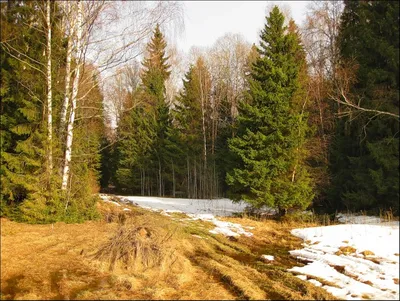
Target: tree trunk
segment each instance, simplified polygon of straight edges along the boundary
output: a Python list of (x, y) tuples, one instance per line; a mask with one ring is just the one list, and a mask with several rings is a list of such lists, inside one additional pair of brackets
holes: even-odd
[(159, 166), (158, 170), (159, 186), (159, 195), (161, 198), (162, 194), (162, 180), (161, 165), (160, 158), (158, 158), (158, 168)]
[(194, 198), (197, 199), (198, 197), (197, 181), (197, 163), (195, 159), (194, 164)]
[(206, 136), (205, 117), (205, 111), (204, 96), (203, 87), (201, 79), (201, 70), (199, 70), (200, 72), (199, 71), (200, 86), (201, 102), (202, 118), (202, 122), (203, 140), (203, 154), (204, 166), (206, 166), (207, 162), (207, 151)]
[(287, 213), (287, 209), (285, 208), (278, 207), (278, 213), (280, 217), (282, 217), (286, 215)]
[(71, 102), (71, 110), (70, 117), (68, 123), (67, 131), (66, 148), (64, 162), (64, 166), (62, 178), (62, 190), (66, 190), (70, 171), (70, 166), (72, 150), (73, 136), (74, 124), (77, 102), (77, 98), (79, 86), (80, 75), (80, 71), (82, 63), (82, 28), (83, 22), (82, 1), (78, 1), (78, 6), (77, 29), (77, 47), (78, 63), (76, 67), (75, 74), (72, 91)]
[(50, 13), (50, 0), (47, 0), (46, 11), (47, 35), (47, 127), (48, 149), (48, 162), (49, 174), (52, 174), (53, 165), (52, 142), (52, 90), (51, 57), (51, 43), (52, 37)]
[(64, 100), (61, 111), (60, 122), (60, 127), (59, 132), (62, 133), (65, 131), (65, 127), (66, 119), (67, 114), (70, 100), (70, 83), (72, 74), (71, 73), (71, 69), (72, 47), (72, 37), (74, 33), (73, 18), (73, 14), (71, 17), (71, 4), (68, 0), (65, 4), (67, 8), (67, 17), (69, 25), (68, 40), (67, 44), (66, 63), (65, 86), (65, 91)]
[(172, 192), (174, 199), (176, 195), (176, 190), (175, 175), (174, 165), (173, 162), (171, 162), (172, 166), (172, 185), (173, 183)]
[(188, 198), (192, 197), (190, 195), (190, 176), (189, 161), (189, 156), (187, 156), (187, 196)]

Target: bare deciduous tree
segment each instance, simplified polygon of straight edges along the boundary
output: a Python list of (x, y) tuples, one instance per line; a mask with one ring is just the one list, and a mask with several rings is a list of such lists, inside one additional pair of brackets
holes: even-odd
[(362, 97), (353, 95), (351, 91), (352, 86), (356, 83), (357, 79), (356, 77), (358, 66), (356, 62), (352, 61), (346, 61), (345, 63), (341, 64), (337, 67), (337, 78), (335, 81), (335, 85), (333, 90), (329, 97), (333, 100), (340, 104), (341, 104), (348, 108), (339, 112), (339, 117), (347, 116), (351, 115), (353, 110), (365, 112), (375, 114), (372, 116), (384, 115), (400, 119), (400, 115), (395, 113), (380, 110), (376, 108), (366, 108), (362, 106)]

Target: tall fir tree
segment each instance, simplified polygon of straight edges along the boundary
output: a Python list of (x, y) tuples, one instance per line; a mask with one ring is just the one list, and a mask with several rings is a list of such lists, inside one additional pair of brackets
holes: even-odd
[[(44, 2), (33, 2), (23, 3), (18, 1), (8, 3), (7, 7), (2, 7), (2, 36), (4, 40), (1, 46), (2, 99), (1, 122), (2, 143), (1, 148), (1, 189), (2, 209), (15, 211), (15, 216), (9, 212), (8, 216), (35, 222), (41, 222), (53, 219), (60, 206), (60, 202), (54, 189), (57, 181), (56, 177), (49, 178), (46, 168), (47, 162), (47, 148), (46, 137), (47, 125), (43, 122), (47, 109), (44, 104), (46, 96), (46, 84), (43, 70), (45, 65), (44, 46), (47, 42), (43, 32), (46, 26), (42, 13), (46, 10)], [(52, 3), (51, 7), (53, 16), (51, 24), (53, 31), (52, 45), (61, 45), (61, 33), (58, 29), (59, 19), (57, 3)], [(53, 66), (61, 67), (63, 52), (61, 48), (52, 54)], [(53, 89), (54, 98), (59, 97), (61, 91)], [(52, 77), (59, 78), (60, 74), (53, 69)]]
[(209, 93), (209, 86), (210, 77), (203, 58), (198, 58), (195, 65), (191, 65), (183, 81), (183, 88), (176, 100), (177, 104), (174, 111), (176, 122), (176, 127), (179, 133), (181, 143), (183, 152), (182, 169), (184, 178), (186, 195), (193, 198), (202, 197), (211, 197), (212, 191), (205, 187), (210, 187), (213, 180), (210, 176), (206, 177), (211, 160), (207, 160), (208, 151), (207, 147), (209, 139), (207, 132), (208, 122), (207, 121), (209, 114), (207, 113)]
[[(350, 117), (345, 117), (337, 121), (336, 128), (336, 136), (333, 143), (330, 166), (333, 180), (330, 197), (335, 209), (360, 210), (391, 210), (397, 215), (399, 210), (399, 119), (383, 115), (358, 111), (353, 111)], [(340, 53), (343, 64), (351, 60), (355, 60), (358, 66), (358, 70), (352, 70), (356, 76), (356, 82), (350, 86), (349, 96), (355, 102), (368, 109), (399, 113), (399, 3), (395, 1), (345, 1), (345, 5), (339, 38)]]
[(129, 112), (122, 120), (118, 132), (119, 139), (121, 142), (118, 148), (118, 158), (117, 185), (120, 189), (124, 188), (133, 191), (137, 191), (140, 184), (142, 193), (153, 195), (164, 195), (169, 188), (170, 191), (172, 185), (166, 178), (167, 171), (171, 165), (166, 148), (168, 136), (172, 123), (169, 110), (169, 104), (166, 103), (165, 86), (165, 82), (170, 76), (170, 66), (167, 62), (168, 58), (166, 55), (166, 42), (158, 24), (157, 23), (151, 39), (147, 46), (147, 53), (143, 63), (144, 68), (141, 77), (142, 82), (135, 96), (140, 100), (137, 107)]
[(296, 59), (301, 48), (298, 37), (284, 26), (284, 17), (276, 5), (266, 19), (265, 26), (260, 36), (261, 40), (259, 50), (260, 56), (253, 65), (251, 72), (249, 102), (241, 102), (239, 110), (237, 135), (229, 141), (230, 150), (236, 156), (237, 166), (227, 174), (227, 182), (230, 187), (230, 195), (236, 200), (243, 200), (257, 207), (265, 205), (278, 208), (282, 215), (290, 208), (305, 208), (311, 203), (313, 196), (311, 181), (305, 166), (299, 159), (298, 149), (303, 142), (307, 126), (305, 118), (299, 111), (293, 100), (295, 94), (299, 88), (299, 78), (300, 64)]

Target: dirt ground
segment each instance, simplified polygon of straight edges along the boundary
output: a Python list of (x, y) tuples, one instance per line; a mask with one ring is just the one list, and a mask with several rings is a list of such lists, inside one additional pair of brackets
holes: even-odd
[[(234, 239), (212, 234), (207, 231), (214, 226), (206, 222), (185, 220), (180, 217), (172, 218), (132, 206), (128, 207), (132, 210), (127, 212), (112, 204), (99, 204), (99, 209), (103, 216), (103, 220), (76, 224), (31, 225), (18, 223), (1, 218), (1, 300), (12, 300), (63, 299), (68, 300), (87, 299), (111, 300), (126, 299), (200, 299), (207, 300), (226, 299), (319, 300), (331, 300), (336, 299), (324, 290), (299, 279), (285, 270), (290, 267), (301, 264), (289, 256), (288, 251), (300, 247), (301, 241), (288, 233), (295, 226), (271, 221), (258, 221), (240, 218), (226, 218), (226, 220), (254, 227), (254, 237), (241, 237)], [(266, 262), (260, 258), (262, 254), (275, 255), (275, 262)]]

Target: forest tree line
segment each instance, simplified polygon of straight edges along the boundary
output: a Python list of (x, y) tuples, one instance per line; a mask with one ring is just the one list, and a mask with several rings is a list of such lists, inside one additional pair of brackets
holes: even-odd
[[(50, 1), (10, 1), (1, 4), (2, 22), (1, 154), (2, 214), (28, 221), (48, 222), (55, 220), (74, 221), (95, 218), (95, 194), (98, 190), (126, 194), (195, 198), (228, 197), (236, 201), (243, 200), (257, 207), (265, 205), (277, 208), (282, 215), (289, 209), (305, 209), (312, 206), (326, 212), (338, 210), (390, 210), (398, 216), (399, 198), (399, 3), (389, 1), (327, 1), (310, 3), (304, 24), (298, 26), (285, 11), (275, 6), (268, 11), (258, 44), (251, 45), (239, 35), (227, 34), (216, 41), (213, 47), (191, 50), (188, 63), (184, 65), (162, 30), (170, 20), (159, 18), (167, 9), (178, 10), (174, 5), (154, 9), (154, 22), (146, 25), (148, 41), (141, 59), (128, 60), (112, 70), (114, 79), (105, 92), (100, 64), (85, 58), (85, 47), (92, 46), (91, 29), (106, 11), (100, 2), (76, 1), (68, 5)], [(117, 56), (111, 56), (106, 62), (117, 62)], [(176, 71), (185, 68), (182, 80)], [(127, 54), (129, 46), (120, 51)]]

